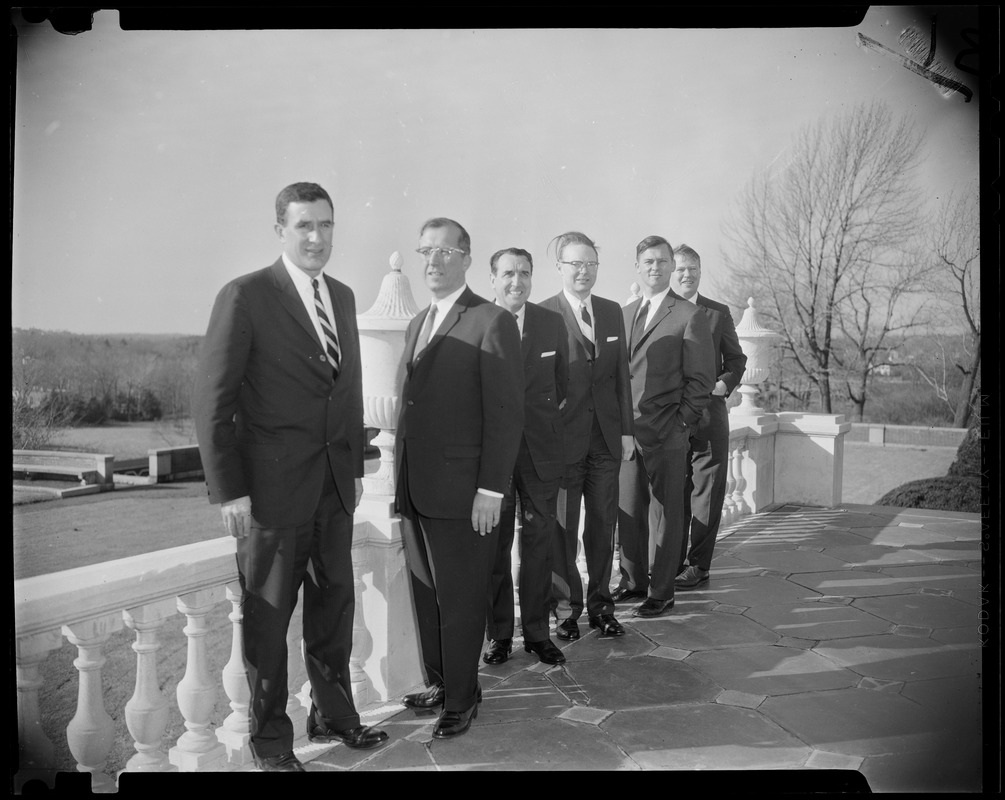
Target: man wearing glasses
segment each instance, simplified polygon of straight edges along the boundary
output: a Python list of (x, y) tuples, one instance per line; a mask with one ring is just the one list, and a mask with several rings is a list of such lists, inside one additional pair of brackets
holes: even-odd
[(482, 696), (476, 675), (485, 631), (489, 573), (495, 552), (502, 501), (512, 475), (523, 428), (523, 374), (518, 326), (511, 313), (474, 294), (466, 284), (466, 272), (471, 263), (469, 235), (459, 223), (446, 218), (433, 218), (422, 225), (418, 250), (425, 262), (424, 279), (432, 296), (430, 306), (411, 321), (406, 334), (405, 373), (396, 438), (398, 477), (396, 486), (428, 689), (405, 697), (402, 702), (411, 709), (443, 709), (432, 736), (446, 739), (468, 731)]
[(589, 573), (585, 604), (590, 625), (603, 637), (624, 636), (624, 629), (614, 616), (615, 607), (610, 590), (617, 506), (619, 463), (634, 452), (632, 406), (624, 325), (620, 307), (616, 302), (592, 295), (599, 265), (595, 243), (580, 232), (567, 232), (553, 240), (564, 291), (542, 302), (540, 306), (560, 314), (566, 325), (569, 350), (569, 374), (564, 419), (566, 468), (559, 494), (554, 558), (553, 601), (558, 625), (555, 636), (566, 641), (580, 638), (578, 622), (584, 607), (583, 586), (576, 563), (581, 502), (585, 504), (583, 543)]

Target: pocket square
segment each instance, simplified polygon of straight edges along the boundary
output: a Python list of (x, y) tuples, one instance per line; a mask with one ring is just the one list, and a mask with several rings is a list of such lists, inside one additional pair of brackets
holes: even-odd
[(618, 341), (619, 337), (615, 336), (609, 336), (611, 337), (607, 337), (606, 342), (611, 342)]
[(542, 358), (543, 358), (556, 355), (556, 351), (548, 351), (546, 352), (542, 352), (541, 357)]

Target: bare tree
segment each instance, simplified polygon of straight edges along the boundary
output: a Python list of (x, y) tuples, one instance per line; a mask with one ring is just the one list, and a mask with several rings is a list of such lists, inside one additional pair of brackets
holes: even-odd
[[(919, 263), (908, 251), (919, 229), (921, 194), (911, 182), (920, 155), (921, 137), (909, 117), (895, 118), (884, 104), (874, 103), (804, 128), (796, 135), (782, 167), (772, 167), (754, 176), (741, 195), (725, 231), (732, 250), (723, 256), (735, 287), (757, 286), (758, 309), (780, 333), (785, 357), (814, 385), (823, 412), (832, 413), (834, 393), (842, 381), (860, 416), (867, 397), (868, 376), (880, 362), (890, 339), (919, 322), (915, 313), (904, 318), (905, 298), (919, 287), (927, 263)], [(744, 298), (729, 297), (735, 306)]]
[[(976, 187), (966, 191), (952, 193), (940, 208), (928, 233), (927, 240), (935, 259), (935, 267), (929, 277), (928, 286), (939, 304), (946, 331), (936, 333), (938, 351), (933, 364), (914, 362), (913, 367), (933, 389), (937, 396), (953, 408), (953, 427), (966, 427), (979, 398), (981, 357), (979, 192)], [(953, 402), (949, 372), (957, 369), (964, 380)], [(950, 350), (945, 344), (946, 334), (963, 334), (962, 346)]]
[(836, 319), (842, 336), (835, 342), (833, 358), (842, 373), (848, 398), (854, 404), (854, 421), (863, 422), (870, 381), (879, 368), (899, 364), (896, 350), (912, 332), (929, 324), (924, 302), (906, 303), (909, 295), (921, 294), (927, 263), (923, 256), (908, 257), (905, 262), (881, 268), (852, 272), (848, 281), (851, 290)]

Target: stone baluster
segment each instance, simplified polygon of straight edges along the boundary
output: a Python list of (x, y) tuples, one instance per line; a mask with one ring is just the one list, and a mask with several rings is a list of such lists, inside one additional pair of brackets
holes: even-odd
[(216, 737), (223, 746), (229, 763), (238, 766), (250, 763), (253, 759), (250, 749), (250, 726), (249, 711), (251, 694), (248, 679), (248, 673), (243, 653), (243, 611), (242, 607), (243, 593), (237, 580), (226, 585), (225, 595), (232, 609), (228, 617), (232, 625), (232, 636), (230, 657), (223, 670), (222, 681), (232, 711), (216, 731)]
[(514, 533), (511, 551), (511, 575), (514, 591), (514, 629), (519, 630), (522, 625), (522, 619), (519, 602), (519, 582), (521, 553), (520, 542), (522, 531), (522, 506), (519, 501), (519, 497), (515, 495), (514, 500), (515, 505), (514, 526)]
[(736, 479), (732, 467), (732, 442), (729, 443), (726, 455), (726, 485), (723, 500), (720, 524), (722, 526), (727, 526), (736, 520), (738, 516), (733, 497), (733, 490), (736, 484)]
[[(354, 613), (352, 635), (352, 650), (350, 655), (349, 668), (353, 699), (357, 709), (364, 707), (377, 698), (375, 693), (371, 691), (372, 685), (370, 679), (365, 670), (365, 663), (373, 648), (373, 642), (362, 613)], [(363, 601), (363, 594), (366, 588), (363, 578), (363, 574), (370, 571), (366, 569), (369, 555), (366, 545), (354, 545), (351, 549), (351, 559), (353, 567), (353, 590), (356, 602), (362, 609)]]
[(223, 585), (184, 594), (177, 598), (177, 609), (187, 617), (187, 624), (183, 630), (187, 638), (187, 659), (185, 675), (176, 688), (178, 706), (185, 721), (186, 731), (169, 752), (169, 761), (181, 771), (190, 772), (212, 769), (213, 763), (225, 758), (225, 750), (211, 729), (211, 718), (217, 695), (217, 683), (211, 676), (205, 637), (208, 632), (206, 617), (215, 605), (224, 599), (225, 591)]
[(77, 763), (77, 770), (91, 774), (91, 792), (115, 792), (115, 783), (103, 770), (114, 741), (114, 725), (104, 706), (101, 668), (106, 660), (103, 654), (104, 645), (112, 634), (122, 628), (121, 612), (102, 616), (62, 627), (62, 632), (78, 650), (78, 657), (73, 662), (78, 671), (78, 695), (76, 712), (66, 729), (68, 746)]
[(746, 441), (739, 444), (732, 453), (731, 460), (731, 471), (735, 479), (732, 491), (732, 500), (736, 509), (737, 517), (741, 517), (750, 513), (751, 509), (745, 498), (747, 483), (743, 473), (744, 452), (746, 447)]
[(160, 688), (157, 672), (157, 652), (160, 648), (159, 632), (166, 619), (176, 613), (173, 602), (169, 599), (125, 610), (122, 615), (126, 626), (135, 632), (136, 639), (131, 647), (137, 655), (134, 693), (125, 707), (126, 726), (133, 738), (136, 753), (128, 760), (124, 772), (164, 772), (173, 770), (160, 745), (169, 719), (169, 703)]
[(45, 734), (41, 722), (38, 698), (43, 682), (39, 674), (39, 668), (51, 652), (61, 646), (62, 638), (58, 629), (16, 639), (16, 672), (19, 756), (19, 774), (34, 770), (51, 770), (55, 765), (53, 744)]

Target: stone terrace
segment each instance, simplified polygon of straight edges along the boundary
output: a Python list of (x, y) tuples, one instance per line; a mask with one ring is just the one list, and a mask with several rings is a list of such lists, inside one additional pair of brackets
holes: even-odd
[(364, 722), (383, 725), (392, 737), (388, 746), (372, 752), (304, 742), (296, 750), (311, 772), (418, 770), (681, 770), (681, 786), (706, 785), (741, 769), (749, 780), (767, 770), (795, 771), (769, 779), (778, 787), (797, 785), (815, 790), (863, 789), (862, 777), (872, 791), (981, 792), (982, 764), (981, 525), (976, 515), (843, 504), (833, 509), (786, 506), (747, 518), (721, 534), (709, 584), (697, 591), (679, 593), (674, 611), (663, 619), (637, 620), (624, 605), (617, 615), (629, 631), (623, 639), (603, 640), (585, 631), (582, 640), (561, 644), (569, 661), (555, 668), (540, 664), (516, 640), (513, 658), (501, 667), (481, 666), (484, 700), (470, 732), (456, 740), (433, 741), (434, 713), (420, 715), (395, 703), (368, 710)]

